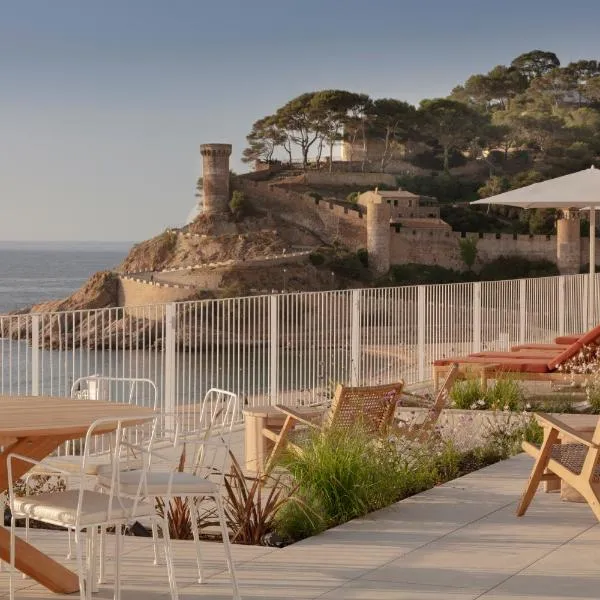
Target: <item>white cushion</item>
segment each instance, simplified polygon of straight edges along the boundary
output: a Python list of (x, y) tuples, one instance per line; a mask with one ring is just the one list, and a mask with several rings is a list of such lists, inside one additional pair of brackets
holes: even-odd
[[(173, 475), (171, 490), (172, 495), (190, 496), (207, 495), (219, 493), (219, 484), (192, 474), (183, 472), (151, 471), (147, 473), (147, 495), (158, 496), (166, 495), (168, 490), (169, 478)], [(136, 470), (122, 471), (118, 474), (120, 493), (132, 496), (136, 496), (140, 479), (140, 471)], [(111, 488), (111, 473), (104, 468), (99, 472), (98, 483), (104, 487)]]
[[(51, 457), (44, 459), (43, 465), (37, 465), (29, 472), (33, 474), (51, 474), (55, 473), (57, 469), (71, 473), (75, 475), (80, 473), (82, 460), (82, 456), (60, 456), (58, 457)], [(110, 469), (111, 454), (106, 453), (89, 455), (86, 459), (85, 472), (86, 475), (94, 476), (98, 474), (99, 469), (106, 466)], [(126, 458), (122, 461), (132, 468), (137, 468), (142, 466), (141, 459)]]
[[(65, 491), (45, 493), (33, 496), (16, 497), (13, 502), (15, 514), (55, 524), (75, 525), (79, 494), (79, 490), (69, 490)], [(106, 523), (108, 519), (109, 494), (91, 491), (84, 491), (81, 514), (80, 525)], [(133, 517), (154, 515), (155, 511), (154, 506), (145, 502), (139, 502), (133, 514), (134, 501), (130, 499), (112, 497), (111, 521), (120, 521)]]

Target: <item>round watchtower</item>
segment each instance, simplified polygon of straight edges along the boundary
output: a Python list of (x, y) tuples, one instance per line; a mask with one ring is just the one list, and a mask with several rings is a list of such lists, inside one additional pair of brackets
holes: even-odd
[(210, 214), (220, 214), (228, 212), (229, 198), (229, 160), (232, 150), (231, 144), (201, 144), (200, 151), (203, 158), (203, 213)]
[(573, 274), (578, 274), (580, 269), (581, 253), (580, 221), (578, 211), (574, 210), (564, 210), (561, 218), (557, 220), (557, 265), (560, 273), (564, 275)]
[(368, 192), (360, 196), (360, 202), (367, 206), (367, 245), (369, 265), (372, 270), (378, 274), (384, 274), (388, 272), (390, 267), (390, 230), (391, 208), (387, 201), (376, 192)]

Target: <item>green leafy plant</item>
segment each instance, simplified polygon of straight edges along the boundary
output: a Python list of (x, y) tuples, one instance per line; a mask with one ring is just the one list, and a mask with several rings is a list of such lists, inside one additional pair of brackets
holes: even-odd
[(477, 239), (472, 237), (467, 237), (459, 239), (459, 247), (461, 258), (465, 264), (468, 270), (471, 271), (477, 257)]
[(466, 379), (462, 381), (457, 381), (452, 387), (449, 393), (452, 407), (460, 409), (469, 409), (486, 408), (485, 394), (478, 379)]
[(517, 381), (508, 377), (504, 377), (497, 379), (494, 385), (489, 388), (485, 394), (484, 399), (487, 407), (491, 409), (513, 411), (522, 410), (525, 404), (525, 395), (522, 388)]
[(229, 203), (229, 207), (234, 217), (238, 219), (242, 218), (248, 214), (250, 207), (249, 203), (243, 192), (234, 189), (231, 199)]
[[(282, 464), (290, 473), (298, 488), (297, 494), (304, 502), (303, 508), (308, 517), (314, 520), (317, 529), (338, 524), (389, 504), (397, 498), (396, 476), (401, 458), (387, 442), (377, 441), (358, 425), (350, 432), (333, 429), (308, 435), (302, 444), (302, 453), (287, 453), (282, 459)], [(314, 519), (314, 515), (319, 515), (321, 519)]]

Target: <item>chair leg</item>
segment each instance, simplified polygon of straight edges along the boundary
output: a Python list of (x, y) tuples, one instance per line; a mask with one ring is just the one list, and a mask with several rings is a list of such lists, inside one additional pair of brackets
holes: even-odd
[(173, 556), (170, 537), (167, 517), (165, 516), (162, 520), (163, 541), (164, 545), (165, 558), (171, 596), (171, 600), (178, 600), (178, 594), (174, 569), (173, 560)]
[(98, 583), (101, 584), (105, 583), (105, 573), (106, 551), (106, 530), (104, 526), (100, 526), (99, 539), (99, 550), (98, 548), (99, 558)]
[(151, 527), (152, 531), (153, 545), (153, 556), (154, 554), (153, 563), (155, 566), (159, 564), (158, 533), (158, 527), (156, 521), (152, 519)]
[(114, 600), (120, 600), (121, 594), (120, 567), (122, 536), (122, 528), (119, 522), (115, 527), (115, 570), (114, 593)]
[(278, 435), (278, 438), (273, 447), (263, 471), (263, 475), (268, 475), (274, 467), (279, 456), (287, 443), (288, 435), (295, 426), (296, 420), (291, 416), (287, 416), (283, 425)]
[(82, 547), (81, 538), (82, 531), (75, 530), (74, 534), (74, 538), (76, 555), (78, 576), (79, 580), (80, 598), (82, 600), (86, 600), (86, 581)]
[(555, 444), (558, 437), (558, 430), (552, 429), (546, 438), (533, 467), (531, 474), (516, 511), (517, 516), (523, 516), (527, 510), (537, 490), (548, 464), (553, 445)]
[(16, 519), (13, 512), (11, 510), (11, 518), (10, 541), (10, 555), (9, 578), (9, 600), (14, 600), (15, 596), (15, 588), (14, 590), (15, 582), (14, 583), (15, 576), (15, 546), (16, 542), (15, 538), (16, 534)]
[(242, 600), (238, 588), (234, 565), (231, 553), (231, 547), (228, 530), (222, 503), (221, 497), (217, 495), (214, 498), (217, 509), (218, 517), (220, 523), (224, 547), (228, 567), (231, 579), (233, 590), (233, 600)]
[(193, 505), (190, 514), (192, 531), (196, 555), (197, 564), (198, 570), (198, 583), (203, 583), (202, 564), (199, 535), (198, 527), (199, 511), (196, 503), (194, 498)]

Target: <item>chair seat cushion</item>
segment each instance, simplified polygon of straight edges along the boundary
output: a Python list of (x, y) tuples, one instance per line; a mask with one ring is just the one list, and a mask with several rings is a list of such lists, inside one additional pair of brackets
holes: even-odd
[[(15, 514), (58, 525), (75, 525), (79, 494), (79, 490), (67, 490), (60, 492), (52, 492), (31, 496), (18, 497), (14, 499), (13, 506)], [(110, 495), (98, 492), (84, 490), (80, 523), (82, 525), (107, 523), (109, 518), (108, 512)], [(110, 522), (126, 520), (133, 517), (148, 516), (154, 514), (155, 510), (152, 504), (145, 502), (138, 502), (135, 512), (133, 514), (134, 501), (130, 499), (113, 497), (111, 508)]]
[[(63, 471), (75, 474), (79, 474), (81, 471), (82, 456), (60, 456), (58, 457), (50, 457), (44, 460), (42, 465), (36, 465), (30, 472), (33, 474), (50, 474), (55, 473), (57, 469)], [(106, 466), (111, 461), (111, 456), (107, 453), (89, 455), (86, 459), (85, 475), (96, 476), (100, 467)], [(133, 468), (142, 468), (142, 463), (141, 459), (127, 459), (127, 466)]]
[[(186, 472), (150, 471), (147, 475), (147, 494), (153, 496), (162, 496), (167, 495), (170, 476), (173, 476), (171, 488), (171, 494), (184, 496), (209, 495), (219, 493), (219, 487), (216, 483), (201, 477)], [(141, 473), (135, 469), (130, 471), (121, 471), (118, 475), (121, 494), (136, 495)], [(111, 477), (109, 469), (101, 468), (98, 477), (98, 483), (104, 487), (111, 487)]]

